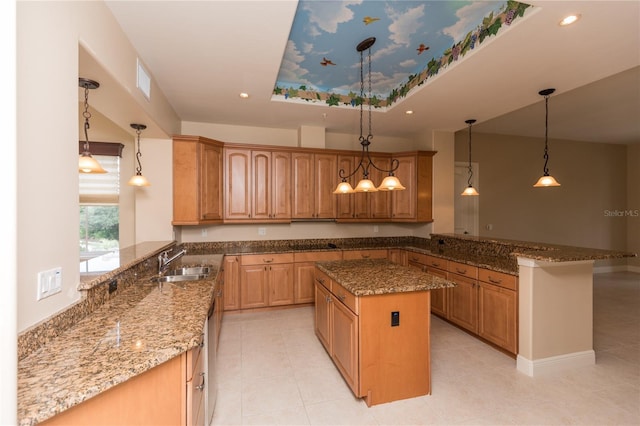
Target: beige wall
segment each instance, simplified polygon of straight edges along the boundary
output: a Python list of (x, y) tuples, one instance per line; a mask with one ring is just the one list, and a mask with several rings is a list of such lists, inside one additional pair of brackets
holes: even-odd
[[(640, 256), (640, 143), (627, 146), (627, 200), (626, 209), (630, 210), (631, 214), (626, 217), (627, 233), (627, 250), (636, 253)], [(633, 271), (640, 273), (640, 257), (628, 259), (628, 263)]]
[[(621, 210), (635, 208), (628, 202), (627, 169), (637, 169), (640, 163), (627, 158), (627, 147), (622, 145), (556, 140), (549, 140), (549, 171), (563, 186), (552, 188), (532, 188), (543, 170), (544, 139), (475, 133), (473, 137), (472, 161), (479, 164), (481, 194), (479, 200), (479, 234), (484, 236), (571, 245), (605, 249), (628, 250), (627, 225), (632, 219), (607, 216), (606, 211)], [(467, 132), (457, 132), (455, 156), (456, 161), (468, 161)], [(493, 230), (486, 229), (491, 223)]]
[[(81, 58), (84, 65), (87, 51), (95, 57), (99, 67), (86, 67), (92, 72), (81, 76), (97, 79), (102, 86), (88, 96), (90, 105), (119, 127), (130, 132), (129, 123), (138, 121), (149, 125), (158, 134), (173, 134), (179, 129), (179, 121), (158, 88), (151, 102), (147, 102), (135, 88), (135, 72), (136, 54), (103, 2), (35, 2), (21, 1), (16, 3), (17, 60), (16, 64), (17, 162), (17, 332), (21, 331), (66, 308), (81, 296), (76, 289), (79, 279), (79, 264), (78, 229), (79, 217), (78, 200), (77, 145), (80, 135), (78, 127), (79, 98), (82, 90), (78, 86)], [(36, 301), (37, 272), (62, 266), (62, 292), (41, 301)], [(89, 136), (98, 135), (99, 130), (92, 125)]]

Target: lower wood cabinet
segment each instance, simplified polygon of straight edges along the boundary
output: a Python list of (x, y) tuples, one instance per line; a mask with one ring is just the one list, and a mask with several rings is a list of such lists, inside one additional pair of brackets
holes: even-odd
[(294, 304), (294, 276), (293, 253), (285, 254), (247, 255), (240, 256), (240, 308), (245, 309)]
[[(430, 338), (429, 291), (388, 294), (356, 297), (317, 268), (315, 274), (315, 333), (354, 395), (365, 400), (369, 406), (430, 393)], [(395, 311), (399, 312), (399, 327), (390, 325), (391, 314)]]
[(514, 354), (518, 353), (518, 313), (517, 278), (514, 276), (484, 269), (479, 269), (478, 303), (478, 333), (481, 337)]
[(314, 280), (315, 262), (342, 260), (342, 251), (315, 251), (313, 252), (302, 252), (294, 253), (294, 304), (313, 303), (315, 299), (314, 290)]
[(223, 260), (223, 267), (224, 283), (225, 287), (224, 292), (224, 310), (227, 311), (236, 310), (240, 309), (240, 301), (239, 256), (230, 256), (226, 255)]
[(42, 425), (79, 426), (93, 425), (97, 426), (128, 425), (188, 425), (201, 426), (205, 425), (204, 394), (204, 361), (202, 347), (197, 347), (161, 364), (45, 421)]

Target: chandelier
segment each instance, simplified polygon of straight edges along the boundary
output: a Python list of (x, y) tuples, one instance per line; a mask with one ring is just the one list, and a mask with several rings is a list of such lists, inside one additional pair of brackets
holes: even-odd
[(545, 143), (543, 159), (545, 160), (543, 168), (543, 175), (539, 179), (533, 186), (536, 187), (551, 187), (560, 186), (560, 184), (553, 176), (549, 175), (548, 162), (549, 158), (548, 149), (548, 100), (551, 94), (555, 93), (555, 89), (549, 88), (550, 89), (540, 90), (539, 95), (543, 96), (545, 100)]
[[(371, 37), (364, 40), (357, 45), (357, 50), (360, 54), (360, 133), (359, 140), (362, 147), (362, 153), (358, 164), (352, 172), (348, 173), (343, 169), (338, 170), (341, 181), (333, 193), (336, 194), (346, 194), (358, 192), (394, 191), (406, 189), (400, 182), (398, 178), (394, 176), (394, 172), (399, 168), (399, 161), (396, 159), (392, 159), (390, 169), (386, 169), (376, 166), (369, 153), (369, 146), (373, 137), (372, 132), (372, 121), (371, 112), (372, 106), (371, 99), (372, 95), (371, 84), (371, 47), (376, 41), (376, 37)], [(366, 138), (363, 133), (363, 123), (364, 109), (363, 105), (365, 100), (364, 93), (364, 85), (365, 87), (363, 67), (365, 49), (368, 53), (368, 132)], [(377, 188), (369, 178), (369, 175), (370, 167), (388, 174)], [(354, 189), (347, 180), (356, 174), (360, 169), (362, 172), (363, 176)]]
[(468, 143), (469, 147), (468, 152), (469, 152), (468, 173), (468, 185), (461, 194), (463, 196), (475, 196), (479, 195), (479, 194), (472, 184), (473, 171), (471, 159), (471, 126), (477, 121), (474, 119), (469, 119), (464, 122), (468, 125)]
[(100, 85), (96, 81), (84, 78), (79, 78), (79, 87), (84, 88), (84, 107), (83, 116), (85, 120), (84, 125), (84, 130), (85, 140), (83, 150), (79, 157), (79, 173), (108, 173), (91, 154), (88, 135), (88, 130), (90, 127), (89, 120), (91, 117), (91, 113), (87, 110), (89, 109), (88, 98), (89, 90), (97, 89)]

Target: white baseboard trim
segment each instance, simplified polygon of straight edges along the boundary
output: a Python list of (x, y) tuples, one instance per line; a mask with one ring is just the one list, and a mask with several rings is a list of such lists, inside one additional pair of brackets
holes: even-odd
[(595, 364), (595, 351), (589, 350), (534, 360), (529, 360), (519, 355), (517, 357), (517, 370), (531, 377), (544, 374), (553, 373), (566, 370), (572, 368)]
[(593, 271), (594, 274), (606, 273), (617, 272), (629, 272), (640, 273), (640, 267), (631, 265), (618, 265), (614, 266), (594, 266)]

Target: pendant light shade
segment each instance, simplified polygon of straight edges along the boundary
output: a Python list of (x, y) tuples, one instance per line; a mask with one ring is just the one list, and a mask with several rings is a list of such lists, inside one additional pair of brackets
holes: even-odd
[(473, 172), (471, 160), (471, 126), (477, 121), (474, 119), (469, 119), (464, 122), (468, 125), (468, 132), (469, 130), (468, 139), (468, 143), (469, 147), (468, 150), (469, 154), (468, 171), (468, 185), (461, 194), (463, 196), (478, 196), (479, 194), (472, 184), (472, 180)]
[(560, 186), (560, 184), (553, 176), (549, 175), (548, 162), (549, 158), (548, 149), (548, 100), (551, 94), (555, 93), (555, 89), (551, 88), (540, 91), (539, 94), (544, 97), (545, 101), (545, 141), (544, 156), (543, 156), (545, 160), (543, 170), (543, 174), (533, 186), (536, 187), (551, 187)]
[[(359, 43), (356, 48), (360, 55), (360, 133), (359, 140), (362, 147), (362, 152), (360, 160), (358, 164), (351, 173), (347, 173), (344, 169), (339, 169), (339, 176), (341, 180), (333, 193), (336, 194), (346, 194), (358, 192), (396, 191), (406, 189), (393, 172), (397, 170), (400, 162), (396, 159), (392, 159), (390, 169), (381, 168), (375, 165), (369, 153), (369, 146), (373, 137), (372, 132), (372, 123), (371, 110), (372, 106), (371, 57), (371, 48), (376, 41), (376, 37), (370, 37)], [(365, 81), (364, 76), (364, 50), (368, 51), (368, 133), (365, 138), (363, 128), (363, 106), (366, 99), (364, 92)], [(369, 179), (369, 173), (370, 167), (388, 174), (378, 187)], [(356, 174), (358, 170), (362, 170), (363, 176), (354, 189), (347, 180)]]
[(133, 186), (142, 187), (146, 186), (150, 186), (150, 182), (142, 174), (142, 168), (140, 159), (142, 155), (140, 149), (140, 135), (142, 130), (146, 129), (146, 125), (142, 124), (137, 124), (133, 123), (129, 125), (136, 130), (137, 138), (137, 147), (136, 158), (138, 165), (136, 169), (136, 174), (128, 181), (128, 185)]
[(96, 89), (99, 87), (99, 83), (95, 81), (83, 78), (79, 78), (79, 87), (84, 88), (84, 107), (83, 116), (85, 121), (84, 124), (84, 130), (85, 140), (83, 150), (79, 157), (79, 173), (107, 173), (107, 171), (101, 166), (97, 160), (92, 157), (90, 150), (88, 134), (88, 130), (90, 127), (89, 121), (91, 114), (88, 110), (89, 107), (88, 102), (88, 94), (90, 89)]

